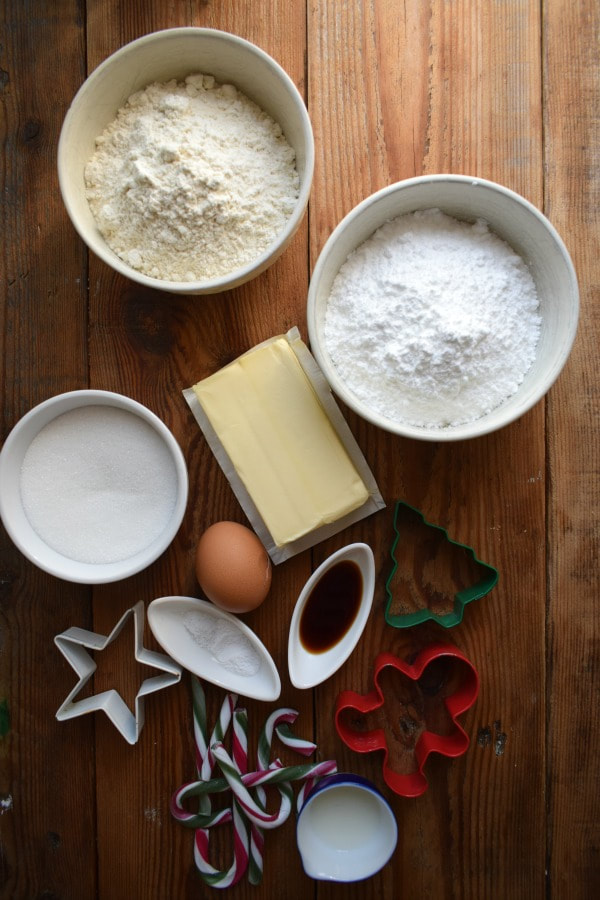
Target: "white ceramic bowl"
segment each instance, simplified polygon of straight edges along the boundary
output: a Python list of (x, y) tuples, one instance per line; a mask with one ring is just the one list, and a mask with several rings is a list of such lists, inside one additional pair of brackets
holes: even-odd
[(267, 649), (254, 632), (236, 616), (220, 609), (210, 602), (196, 598), (180, 596), (167, 596), (153, 600), (148, 609), (148, 622), (156, 639), (166, 653), (193, 674), (227, 691), (265, 702), (276, 700), (280, 696), (281, 686), (278, 671)]
[[(335, 229), (326, 243), (316, 263), (309, 288), (307, 314), (311, 350), (335, 393), (360, 416), (387, 431), (408, 437), (432, 441), (452, 441), (475, 437), (497, 430), (520, 417), (544, 396), (560, 373), (569, 355), (577, 329), (579, 297), (576, 275), (566, 247), (551, 223), (527, 200), (504, 187), (489, 181), (458, 175), (428, 175), (393, 184), (368, 197), (348, 214)], [(492, 231), (511, 246), (526, 262), (534, 280), (540, 303), (541, 333), (534, 363), (515, 394), (484, 416), (460, 425), (438, 428), (417, 426), (383, 417), (358, 398), (342, 380), (329, 355), (323, 334), (326, 307), (333, 282), (340, 268), (350, 254), (387, 221), (412, 212), (435, 208), (455, 218), (471, 222), (484, 218)]]
[(390, 859), (396, 847), (398, 830), (395, 818), (391, 808), (383, 796), (371, 782), (357, 775), (339, 773), (321, 779), (305, 800), (298, 817), (296, 835), (298, 847), (306, 874), (315, 879), (336, 882), (354, 882), (370, 877), (382, 868)]
[[(299, 227), (308, 201), (314, 168), (314, 142), (311, 124), (304, 102), (293, 81), (276, 61), (255, 45), (232, 34), (212, 29), (185, 27), (162, 30), (146, 35), (122, 47), (105, 60), (91, 73), (74, 98), (63, 123), (58, 148), (58, 171), (61, 193), (70, 218), (80, 236), (97, 256), (124, 276), (144, 286), (182, 294), (206, 294), (228, 290), (257, 276), (279, 257)], [(288, 223), (268, 249), (250, 263), (223, 277), (194, 282), (174, 282), (149, 277), (130, 267), (111, 250), (98, 230), (85, 194), (84, 168), (94, 151), (96, 138), (116, 116), (117, 112), (131, 94), (154, 82), (164, 82), (198, 72), (213, 75), (219, 83), (231, 83), (268, 113), (282, 128), (289, 143), (295, 151), (300, 184), (299, 195)]]
[[(372, 605), (375, 581), (375, 568), (373, 552), (367, 544), (355, 543), (342, 548), (331, 555), (318, 567), (308, 580), (302, 590), (295, 606), (290, 625), (288, 643), (288, 666), (291, 683), (297, 688), (304, 689), (311, 688), (323, 682), (337, 671), (349, 657), (355, 648), (364, 630)], [(313, 591), (323, 577), (338, 564), (345, 561), (353, 562), (358, 568), (362, 579), (360, 600), (356, 614), (347, 631), (340, 636), (339, 640), (327, 649), (320, 652), (314, 652), (304, 646), (300, 636), (302, 617), (307, 603)]]
[[(185, 461), (179, 445), (165, 424), (145, 406), (125, 396), (112, 392), (96, 390), (80, 390), (57, 395), (37, 405), (22, 417), (10, 433), (0, 453), (0, 516), (10, 537), (23, 554), (42, 570), (70, 582), (96, 584), (118, 581), (146, 568), (164, 552), (177, 533), (185, 512), (188, 494), (188, 475)], [(33, 528), (25, 511), (21, 494), (21, 475), (23, 462), (33, 440), (44, 427), (60, 416), (83, 407), (114, 407), (140, 419), (155, 431), (173, 463), (175, 483), (172, 511), (163, 532), (125, 559), (97, 563), (83, 562), (70, 558), (47, 544)]]

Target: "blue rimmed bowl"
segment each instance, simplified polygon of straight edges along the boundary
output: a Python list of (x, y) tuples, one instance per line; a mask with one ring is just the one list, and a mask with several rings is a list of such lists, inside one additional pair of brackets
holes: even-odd
[(340, 773), (322, 778), (307, 797), (298, 815), (296, 834), (298, 848), (306, 874), (314, 879), (336, 882), (355, 882), (371, 877), (389, 861), (396, 847), (398, 831), (394, 814), (388, 802), (374, 785), (363, 777), (348, 773)]

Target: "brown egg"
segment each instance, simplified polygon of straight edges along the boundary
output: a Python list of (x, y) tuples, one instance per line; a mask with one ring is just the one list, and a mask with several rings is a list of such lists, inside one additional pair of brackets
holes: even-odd
[(245, 613), (258, 607), (268, 594), (271, 583), (271, 562), (263, 545), (254, 532), (240, 524), (228, 521), (221, 521), (210, 526), (201, 537), (196, 550), (196, 576), (205, 596), (217, 606), (232, 613)]

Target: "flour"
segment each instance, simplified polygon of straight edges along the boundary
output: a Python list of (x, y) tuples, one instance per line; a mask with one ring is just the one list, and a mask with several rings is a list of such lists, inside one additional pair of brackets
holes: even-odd
[(534, 281), (524, 261), (481, 220), (473, 224), (458, 221), (435, 209), (405, 215), (385, 224), (349, 256), (334, 281), (326, 309), (324, 329), (325, 344), (332, 361), (348, 388), (375, 412), (391, 420), (429, 427), (441, 427), (474, 421), (496, 407), (515, 392), (534, 361), (541, 324)]
[(260, 667), (260, 658), (248, 638), (226, 620), (215, 620), (210, 616), (198, 611), (186, 612), (183, 618), (183, 624), (198, 646), (210, 653), (218, 663), (230, 672), (240, 676), (249, 677), (257, 673)]
[(218, 85), (212, 76), (194, 73), (181, 82), (155, 83), (132, 95), (96, 142), (96, 150), (85, 169), (86, 195), (101, 234), (114, 252), (133, 268), (155, 278), (185, 282), (218, 278), (254, 260), (270, 246), (292, 214), (300, 188), (294, 153), (277, 123), (232, 85)]

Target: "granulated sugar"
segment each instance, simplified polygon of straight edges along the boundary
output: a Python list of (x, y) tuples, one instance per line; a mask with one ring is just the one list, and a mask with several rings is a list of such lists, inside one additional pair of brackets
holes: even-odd
[(114, 252), (133, 268), (149, 276), (172, 281), (202, 281), (226, 275), (258, 258), (283, 230), (294, 209), (299, 192), (299, 178), (295, 165), (295, 154), (276, 122), (233, 85), (219, 85), (211, 75), (193, 74), (181, 82), (155, 83), (131, 96), (97, 141), (96, 151), (85, 168), (86, 195), (101, 234)]
[(115, 407), (97, 405), (74, 409), (49, 422), (33, 440), (24, 457), (21, 472), (21, 495), (25, 512), (33, 528), (47, 545), (72, 560), (93, 564), (106, 564), (129, 558), (149, 546), (165, 529), (173, 513), (177, 491), (177, 474), (169, 450), (156, 430), (137, 415)]
[(391, 420), (426, 427), (441, 427), (475, 421), (515, 393), (534, 360), (541, 326), (535, 283), (524, 261), (482, 221), (471, 224), (454, 219), (435, 209), (405, 215), (385, 224), (349, 256), (334, 281), (326, 309), (324, 332), (327, 351), (346, 386), (375, 412)]

